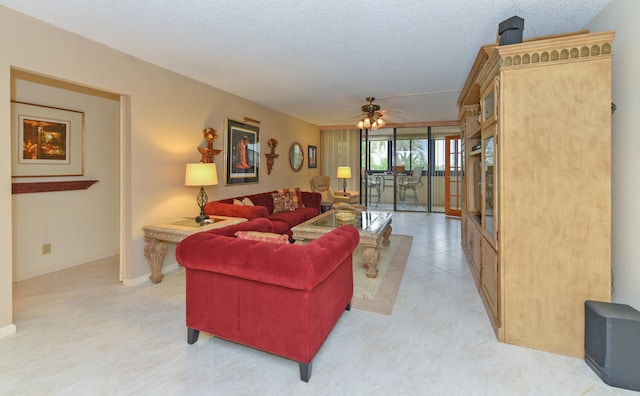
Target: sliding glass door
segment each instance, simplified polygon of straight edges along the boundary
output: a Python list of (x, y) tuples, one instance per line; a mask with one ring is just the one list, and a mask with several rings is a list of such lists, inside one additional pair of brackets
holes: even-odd
[(385, 128), (374, 131), (361, 130), (361, 191), (362, 203), (371, 209), (428, 212), (445, 212), (445, 159), (447, 155), (445, 141), (446, 136), (459, 135), (459, 129), (455, 127), (415, 127), (413, 128)]
[(395, 210), (397, 196), (396, 191), (396, 181), (393, 138), (394, 129), (379, 129), (375, 131), (361, 130), (361, 195), (363, 204), (371, 209), (390, 210)]
[(428, 154), (429, 148), (428, 127), (420, 128), (385, 128), (374, 131), (361, 130), (361, 153), (362, 173), (361, 194), (364, 204), (372, 209), (418, 211), (423, 212), (428, 210), (427, 201), (426, 175), (428, 168)]
[(398, 197), (396, 210), (413, 211), (417, 211), (422, 212), (429, 211), (428, 186), (428, 172), (429, 150), (430, 144), (428, 127), (419, 127), (417, 128), (400, 128), (396, 129), (395, 140), (395, 158), (397, 170), (396, 175), (396, 188)]

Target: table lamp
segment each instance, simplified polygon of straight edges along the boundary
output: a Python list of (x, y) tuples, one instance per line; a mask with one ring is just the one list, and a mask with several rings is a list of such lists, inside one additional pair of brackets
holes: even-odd
[(337, 170), (337, 178), (341, 179), (345, 179), (343, 181), (343, 193), (346, 195), (347, 182), (348, 181), (346, 180), (351, 178), (351, 171), (350, 167), (338, 167)]
[(204, 186), (217, 185), (218, 181), (217, 172), (215, 163), (190, 163), (186, 165), (185, 180), (185, 186), (200, 186), (200, 191), (197, 197), (197, 203), (200, 209), (200, 215), (195, 218), (195, 221), (204, 226), (204, 220), (210, 216), (204, 214), (204, 208), (208, 201), (208, 197), (204, 189)]

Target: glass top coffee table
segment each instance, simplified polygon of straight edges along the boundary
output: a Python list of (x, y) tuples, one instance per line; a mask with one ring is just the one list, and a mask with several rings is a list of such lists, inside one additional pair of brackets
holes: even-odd
[(380, 253), (381, 245), (386, 246), (390, 244), (392, 213), (388, 212), (368, 211), (356, 212), (358, 211), (346, 211), (352, 213), (356, 216), (350, 221), (340, 221), (336, 215), (344, 211), (330, 210), (292, 228), (293, 238), (297, 242), (306, 243), (306, 241), (316, 239), (326, 234), (337, 227), (344, 225), (353, 225), (359, 232), (360, 236), (360, 240), (359, 244), (364, 246), (363, 257), (364, 264), (367, 269), (367, 276), (374, 279), (378, 274), (377, 265)]

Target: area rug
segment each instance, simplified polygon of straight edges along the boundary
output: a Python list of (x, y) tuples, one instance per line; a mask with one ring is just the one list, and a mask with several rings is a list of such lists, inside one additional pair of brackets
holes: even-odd
[(353, 264), (354, 292), (351, 304), (352, 308), (388, 315), (392, 313), (395, 302), (404, 273), (412, 243), (412, 236), (400, 235), (390, 235), (390, 245), (382, 248), (377, 268), (379, 272), (376, 278), (368, 278), (363, 266), (362, 252), (365, 248), (359, 245), (353, 253)]

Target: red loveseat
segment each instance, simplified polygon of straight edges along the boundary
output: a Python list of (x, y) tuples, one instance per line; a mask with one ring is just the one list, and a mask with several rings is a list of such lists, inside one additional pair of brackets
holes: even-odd
[[(275, 233), (288, 234), (291, 240), (292, 234), (291, 228), (320, 214), (322, 197), (320, 193), (316, 192), (309, 192), (301, 191), (301, 201), (304, 207), (300, 207), (292, 211), (274, 213), (274, 206), (272, 193), (276, 193), (277, 191), (268, 192), (224, 199), (207, 203), (204, 209), (206, 215), (214, 215), (247, 218), (249, 220), (257, 218), (267, 218), (272, 222)], [(234, 200), (242, 201), (245, 197), (250, 199), (254, 206), (233, 205)]]
[(235, 232), (242, 230), (273, 232), (272, 222), (262, 218), (235, 225), (191, 235), (179, 243), (176, 250), (177, 261), (186, 269), (186, 323), (188, 330), (187, 340), (190, 345), (196, 342), (201, 330), (217, 337), (289, 358), (299, 363), (301, 380), (308, 382), (311, 375), (312, 360), (345, 309), (349, 311), (353, 290), (352, 253), (359, 242), (359, 232), (351, 225), (340, 227), (305, 245), (293, 244), (281, 244), (235, 238)]

